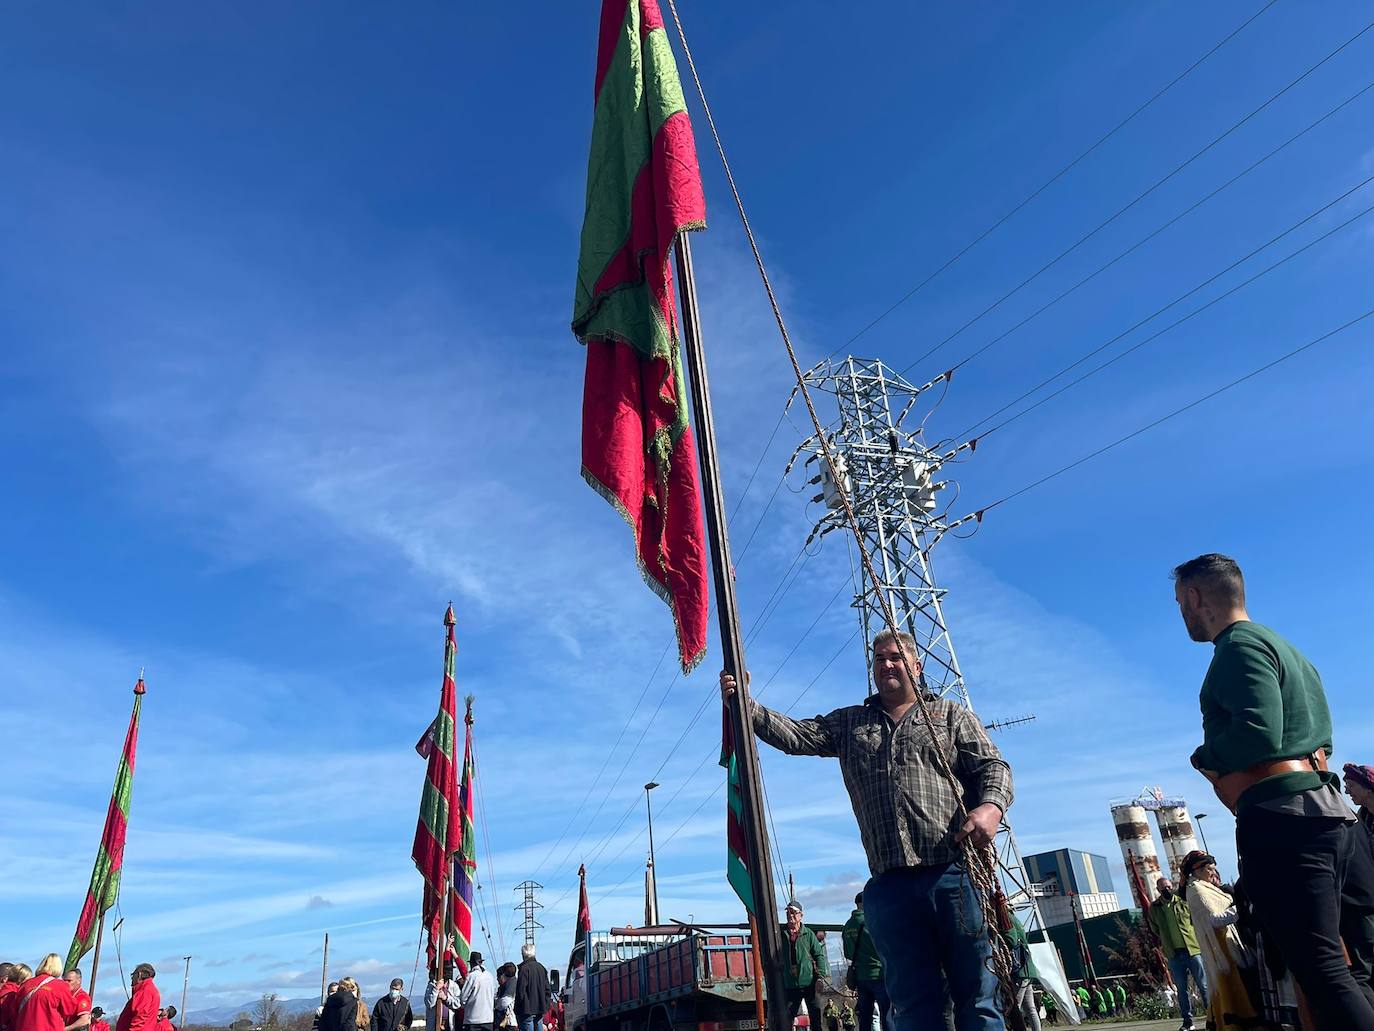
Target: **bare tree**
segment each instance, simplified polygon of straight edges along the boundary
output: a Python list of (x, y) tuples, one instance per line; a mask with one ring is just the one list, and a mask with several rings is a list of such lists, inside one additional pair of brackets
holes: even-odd
[(254, 1018), (257, 1026), (262, 1028), (275, 1027), (281, 1023), (282, 1009), (279, 1003), (279, 996), (274, 993), (264, 993), (256, 1005), (254, 1012)]

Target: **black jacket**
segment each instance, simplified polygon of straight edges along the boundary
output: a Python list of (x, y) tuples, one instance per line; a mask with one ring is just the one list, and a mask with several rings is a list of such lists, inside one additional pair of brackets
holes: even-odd
[(393, 1000), (389, 993), (374, 1004), (371, 1016), (371, 1031), (399, 1031), (410, 1028), (413, 1021), (413, 1013), (410, 1001), (403, 996), (400, 1000)]
[(357, 1000), (347, 989), (339, 988), (327, 998), (319, 1020), (318, 1031), (356, 1031), (357, 1007)]
[(522, 961), (518, 968), (515, 998), (515, 1013), (517, 1018), (531, 1016), (542, 1016), (549, 1009), (551, 993), (550, 980), (546, 968), (534, 958)]

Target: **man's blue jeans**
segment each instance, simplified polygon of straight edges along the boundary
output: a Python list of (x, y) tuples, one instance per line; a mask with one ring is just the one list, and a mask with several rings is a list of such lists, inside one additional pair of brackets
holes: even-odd
[(543, 1031), (544, 1026), (541, 1016), (529, 1015), (531, 1016), (518, 1016), (518, 1022), (520, 1031)]
[(1207, 990), (1203, 968), (1200, 956), (1188, 954), (1186, 950), (1179, 949), (1169, 960), (1169, 970), (1177, 991), (1182, 1022), (1186, 1025), (1191, 1023), (1193, 1019), (1192, 1007), (1188, 989), (1187, 980), (1190, 975), (1198, 989), (1204, 1008), (1207, 1006)]
[(974, 887), (959, 866), (953, 865), (892, 870), (873, 877), (864, 888), (865, 921), (884, 965), (885, 981), (892, 1008), (893, 1031), (923, 1031), (944, 1027), (945, 981), (953, 1002), (956, 1031), (1004, 1031), (996, 978), (989, 968), (991, 950)]

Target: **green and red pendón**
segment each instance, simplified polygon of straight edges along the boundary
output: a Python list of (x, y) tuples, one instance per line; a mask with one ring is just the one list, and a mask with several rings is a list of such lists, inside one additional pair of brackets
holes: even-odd
[(83, 956), (93, 948), (100, 918), (117, 901), (126, 840), (142, 701), (146, 689), (141, 675), (134, 686), (135, 700), (118, 767), (99, 848), (91, 879), (65, 965), (66, 971), (75, 968)]
[(678, 233), (705, 227), (705, 204), (692, 131), (676, 67), (657, 0), (603, 0), (595, 83), (595, 108), (572, 328), (587, 349), (583, 413), (583, 477), (619, 511), (634, 530), (638, 563), (645, 580), (672, 608), (683, 671), (689, 671), (705, 653), (708, 614), (708, 565), (696, 459), (680, 356), (670, 258)]
[[(696, 460), (683, 379), (669, 256), (679, 233), (705, 227), (705, 204), (693, 134), (677, 70), (657, 0), (603, 0), (595, 88), (595, 111), (573, 325), (588, 350), (583, 412), (583, 475), (628, 521), (635, 532), (638, 562), (645, 579), (673, 608), (682, 668), (689, 671), (705, 653), (708, 612), (708, 563)], [(727, 771), (727, 878), (747, 909), (754, 913), (739, 771), (727, 713), (720, 762)]]
[[(456, 968), (465, 976), (470, 953), (472, 885), (475, 868), (475, 850), (473, 842), (471, 764), (471, 698), (468, 702), (463, 791), (459, 790), (455, 752), (456, 736), (456, 621), (451, 604), (445, 614), (446, 640), (439, 712), (415, 749), (428, 763), (411, 857), (424, 880), (422, 920), (425, 929), (430, 970), (437, 972), (447, 951), (444, 926), (453, 935), (452, 950)], [(459, 858), (460, 875), (454, 875), (455, 856)]]

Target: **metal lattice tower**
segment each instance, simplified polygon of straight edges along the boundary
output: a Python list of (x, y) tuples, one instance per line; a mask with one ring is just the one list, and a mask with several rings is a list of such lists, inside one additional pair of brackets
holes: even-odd
[[(838, 491), (849, 494), (863, 540), (882, 582), (870, 584), (860, 562), (854, 557), (856, 589), (853, 605), (860, 613), (871, 692), (872, 638), (887, 626), (880, 595), (887, 599), (899, 627), (910, 633), (920, 646), (924, 685), (930, 693), (973, 709), (941, 606), (946, 590), (938, 585), (929, 551), (949, 528), (939, 493), (952, 484), (937, 477), (942, 468), (973, 448), (944, 441), (931, 445), (924, 440), (923, 423), (911, 418), (924, 394), (947, 379), (943, 377), (917, 388), (877, 360), (850, 357), (818, 364), (806, 374), (807, 388), (834, 396), (839, 418), (826, 429), (826, 438), (836, 456), (841, 484), (833, 483), (814, 436), (803, 442), (797, 453), (811, 452), (808, 464), (820, 463), (821, 499), (828, 509), (811, 535), (817, 537), (838, 529), (850, 535)], [(1027, 931), (1043, 928), (1032, 885), (1009, 824), (1004, 819), (996, 843), (1004, 890), (1012, 907)], [(927, 419), (932, 409), (920, 405)]]
[(531, 880), (527, 880), (515, 886), (513, 890), (523, 893), (522, 901), (514, 907), (517, 912), (523, 912), (523, 919), (517, 930), (523, 931), (525, 945), (535, 945), (535, 929), (543, 929), (544, 925), (536, 919), (536, 911), (545, 907), (535, 897), (535, 890), (543, 890), (543, 885)]

